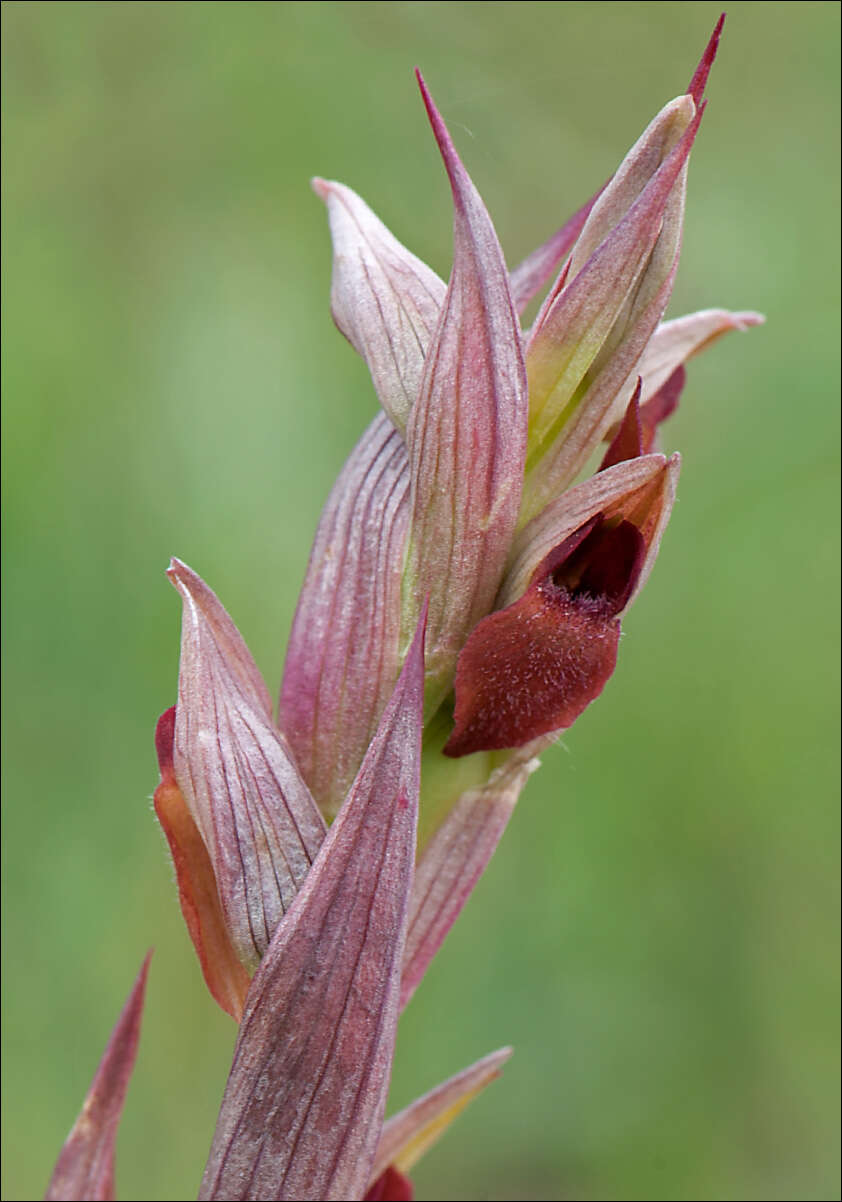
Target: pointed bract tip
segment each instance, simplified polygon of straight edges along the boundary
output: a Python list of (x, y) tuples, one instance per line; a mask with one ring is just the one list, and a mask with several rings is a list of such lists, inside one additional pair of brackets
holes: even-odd
[(210, 591), (200, 576), (190, 566), (173, 556), (166, 573), (172, 585), (184, 598), (189, 597), (201, 604), (200, 598)]
[(150, 963), (155, 949), (149, 948), (143, 961), (135, 983), (134, 989), (139, 991), (145, 991)]
[(464, 171), (446, 125), (433, 99), (420, 70), (416, 67), (415, 74), (429, 120), (452, 184), (454, 184), (454, 176), (457, 171)]
[(321, 200), (326, 201), (330, 191), (330, 186), (329, 182), (320, 177), (314, 177), (310, 180), (312, 190)]
[(188, 578), (195, 575), (189, 567), (182, 561), (176, 557), (171, 557), (169, 564), (166, 570), (167, 575), (173, 585), (177, 587), (177, 581), (182, 580), (186, 577)]
[(437, 123), (443, 126), (443, 121), (433, 100), (424, 78), (419, 68), (415, 68), (414, 72), (429, 119), (438, 138), (438, 132), (436, 128)]
[(637, 383), (624, 415), (599, 467), (600, 472), (615, 464), (641, 456), (644, 452), (644, 437), (639, 403), (642, 389), (642, 378), (638, 376)]
[(166, 574), (171, 584), (181, 595), (183, 600), (193, 596), (197, 586), (202, 583), (197, 574), (182, 561), (173, 556), (167, 569)]
[(716, 25), (689, 85), (687, 91), (692, 97), (697, 106), (701, 102), (712, 66), (716, 57), (726, 15), (723, 11)]
[(371, 1174), (373, 1183), (366, 1199), (386, 1198), (391, 1195), (377, 1193), (375, 1189), (390, 1166), (405, 1174), (410, 1172), (421, 1157), (437, 1142), (453, 1121), (477, 1095), (501, 1075), (502, 1069), (514, 1050), (510, 1047), (504, 1047), (487, 1055), (448, 1079), (387, 1120), (383, 1128)]
[(149, 949), (127, 999), (112, 1031), (79, 1114), (61, 1151), (45, 1194), (45, 1202), (81, 1202), (88, 1199), (113, 1199), (115, 1143), (128, 1087), (137, 1054), (149, 964), (153, 952)]

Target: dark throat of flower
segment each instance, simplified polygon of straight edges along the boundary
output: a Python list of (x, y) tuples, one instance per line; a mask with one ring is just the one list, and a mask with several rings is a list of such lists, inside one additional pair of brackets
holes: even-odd
[(623, 519), (606, 520), (600, 513), (582, 526), (551, 555), (558, 565), (552, 568), (545, 560), (531, 582), (551, 599), (555, 590), (583, 608), (610, 618), (620, 613), (629, 601), (638, 580), (645, 556), (645, 543), (641, 532), (633, 522)]

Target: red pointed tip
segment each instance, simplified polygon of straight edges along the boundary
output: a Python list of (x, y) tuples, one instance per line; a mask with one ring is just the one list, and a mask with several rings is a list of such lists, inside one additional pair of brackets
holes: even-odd
[(136, 1043), (139, 1039), (139, 1027), (145, 1004), (145, 999), (150, 963), (155, 949), (150, 948), (147, 952), (136, 978), (130, 994), (124, 1007), (120, 1021), (127, 1020), (127, 1025), (132, 1031), (132, 1037)]
[(441, 120), (426, 83), (420, 68), (416, 67), (414, 70), (415, 77), (426, 109), (432, 123), (434, 119), (434, 115)]
[[(108, 1055), (120, 1050), (127, 1051), (133, 1061), (139, 1039), (141, 1017), (143, 1012), (149, 967), (154, 949), (149, 949), (144, 959), (118, 1019), (106, 1049), (104, 1060)], [(129, 1064), (126, 1076), (126, 1084), (132, 1068)]]
[(446, 125), (433, 99), (420, 70), (416, 67), (415, 74), (429, 120), (453, 188), (455, 194), (457, 173), (464, 171)]
[(171, 707), (162, 713), (157, 723), (155, 733), (155, 744), (161, 778), (173, 778), (173, 755), (175, 720), (175, 705)]
[(726, 15), (723, 11), (716, 25), (689, 85), (687, 91), (692, 97), (697, 106), (701, 103), (711, 68), (716, 57)]
[(681, 364), (650, 399), (642, 407), (640, 412), (643, 452), (648, 453), (654, 448), (658, 426), (676, 411), (686, 380), (686, 369)]
[(114, 1155), (117, 1132), (138, 1048), (149, 964), (152, 953), (151, 949), (147, 954), (110, 1036), (79, 1115), (61, 1151), (45, 1195), (46, 1202), (114, 1198)]
[(621, 462), (636, 458), (644, 453), (644, 439), (639, 402), (642, 388), (642, 378), (638, 377), (636, 387), (627, 407), (625, 415), (607, 450), (598, 470), (602, 471), (609, 467)]

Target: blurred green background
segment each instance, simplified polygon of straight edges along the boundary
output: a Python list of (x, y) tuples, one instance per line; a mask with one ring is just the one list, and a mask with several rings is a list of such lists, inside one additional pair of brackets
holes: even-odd
[[(719, 12), (711, 3), (239, 3), (4, 3), (5, 399), (4, 1198), (39, 1197), (145, 949), (155, 946), (142, 1046), (119, 1140), (118, 1193), (123, 1200), (195, 1197), (235, 1031), (206, 995), (177, 907), (170, 866), (147, 800), (156, 782), (153, 721), (175, 698), (180, 606), (162, 571), (176, 552), (219, 591), (274, 690), (311, 536), (327, 489), (375, 405), (367, 374), (328, 317), (330, 250), (323, 209), (307, 185), (317, 172), (353, 185), (416, 253), (449, 273), (449, 194), (410, 71), (420, 63), (514, 263), (553, 230), (607, 176), (660, 105), (682, 90)], [(836, 847), (837, 373), (838, 5), (733, 3), (691, 172), (684, 254), (671, 314), (713, 305), (764, 310), (767, 327), (728, 340), (691, 365), (689, 388), (665, 441), (685, 454), (679, 501), (652, 581), (628, 619), (616, 678), (532, 779), (497, 857), (401, 1024), (392, 1102), (396, 1106), (501, 1043), (517, 1047), (511, 1066), (416, 1172), (419, 1199), (822, 1199), (836, 1197), (837, 990)]]

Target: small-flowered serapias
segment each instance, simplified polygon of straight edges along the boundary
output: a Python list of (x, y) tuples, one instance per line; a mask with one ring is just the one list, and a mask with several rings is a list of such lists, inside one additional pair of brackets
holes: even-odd
[[(182, 910), (210, 992), (239, 1025), (238, 1043), (200, 1193), (203, 1199), (404, 1199), (413, 1196), (407, 1171), (457, 1111), (500, 1070), (509, 1050), (493, 1054), (384, 1123), (397, 1020), (492, 854), (540, 750), (568, 728), (602, 690), (615, 667), (622, 617), (650, 574), (675, 497), (680, 458), (658, 450), (658, 427), (677, 407), (688, 359), (725, 333), (760, 323), (757, 313), (712, 309), (664, 322), (678, 263), (689, 157), (705, 108), (703, 96), (721, 30), (720, 21), (686, 92), (658, 112), (607, 184), (520, 266), (509, 272), (492, 223), (420, 74), (417, 79), (454, 199), (453, 268), (447, 284), (400, 243), (356, 194), (339, 182), (313, 181), (327, 207), (334, 246), (332, 309), (337, 326), (367, 362), (382, 409), (351, 454), (322, 512), (292, 630), (276, 720), (269, 692), (230, 616), (201, 577), (176, 559), (168, 572), (184, 603), (177, 704), (160, 719), (156, 736), (161, 778), (154, 805), (172, 851)], [(521, 314), (547, 288), (535, 320), (522, 328)]]
[[(280, 698), (280, 723), (296, 762), (328, 821), (346, 793), (396, 676), (422, 604), (429, 603), (418, 858), (410, 909), (402, 997), (406, 1003), (488, 861), (541, 748), (568, 728), (604, 687), (616, 664), (621, 619), (652, 569), (674, 500), (680, 458), (658, 449), (658, 426), (676, 409), (689, 358), (724, 334), (760, 323), (757, 313), (711, 309), (663, 321), (678, 266), (689, 156), (706, 106), (703, 96), (721, 31), (720, 20), (685, 94), (667, 104), (644, 131), (609, 182), (523, 263), (509, 272), (491, 220), (420, 74), (419, 85), (450, 185), (454, 204), (453, 268), (447, 284), (399, 242), (353, 190), (318, 178), (313, 186), (327, 206), (334, 247), (332, 310), (337, 326), (366, 361), (382, 408), (352, 453), (322, 513), (291, 635)], [(534, 321), (524, 329), (518, 317), (549, 283)]]

